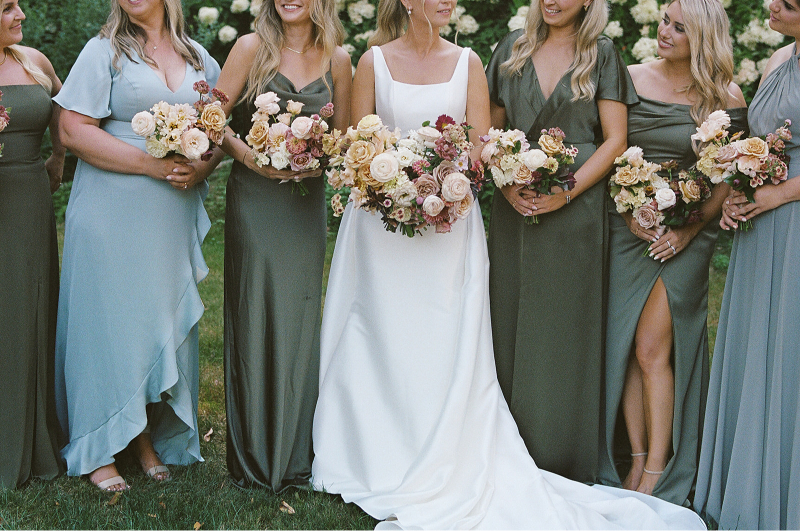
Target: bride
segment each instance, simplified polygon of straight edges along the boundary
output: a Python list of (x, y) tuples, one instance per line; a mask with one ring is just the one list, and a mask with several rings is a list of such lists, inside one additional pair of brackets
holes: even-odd
[[(590, 487), (538, 469), (520, 437), (496, 379), (489, 312), (487, 247), (479, 208), (473, 208), (468, 217), (453, 224), (451, 233), (437, 234), (432, 229), (412, 238), (385, 231), (380, 217), (348, 205), (339, 231), (331, 269), (322, 324), (320, 390), (313, 427), (313, 483), (317, 489), (338, 494), (381, 521), (379, 527), (404, 528), (703, 528), (702, 520), (689, 510), (646, 496), (600, 486)], [(376, 112), (387, 126), (407, 131), (445, 114), (472, 125), (471, 140), (477, 145), (490, 124), (488, 86), (479, 56), (439, 38), (438, 30), (448, 22), (457, 0), (381, 0), (378, 9), (378, 30), (358, 66), (352, 92), (352, 123)]]

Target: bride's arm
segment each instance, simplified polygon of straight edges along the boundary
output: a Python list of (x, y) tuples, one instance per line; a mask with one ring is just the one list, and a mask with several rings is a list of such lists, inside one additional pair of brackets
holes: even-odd
[(359, 61), (353, 81), (351, 94), (350, 117), (350, 125), (356, 126), (361, 119), (365, 116), (376, 112), (374, 61), (372, 50), (370, 49), (362, 55)]
[(475, 52), (471, 50), (469, 58), (469, 67), (467, 95), (466, 121), (473, 128), (470, 132), (470, 140), (475, 146), (471, 158), (478, 160), (482, 146), (479, 137), (486, 134), (491, 124), (488, 83), (481, 60)]

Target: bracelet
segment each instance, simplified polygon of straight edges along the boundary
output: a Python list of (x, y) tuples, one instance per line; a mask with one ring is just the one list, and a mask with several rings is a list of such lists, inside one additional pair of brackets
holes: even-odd
[(249, 152), (250, 151), (245, 151), (245, 152), (242, 159), (242, 164), (245, 165), (247, 164), (245, 162), (246, 158), (246, 157)]

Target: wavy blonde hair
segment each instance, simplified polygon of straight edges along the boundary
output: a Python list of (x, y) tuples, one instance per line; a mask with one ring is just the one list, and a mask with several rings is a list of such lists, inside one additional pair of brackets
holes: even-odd
[[(145, 40), (146, 36), (143, 29), (131, 21), (128, 15), (120, 6), (118, 0), (111, 0), (111, 10), (106, 22), (100, 31), (99, 36), (110, 40), (114, 55), (113, 64), (114, 68), (119, 70), (119, 59), (124, 55), (131, 61), (136, 62), (133, 57), (134, 53), (146, 63), (151, 66), (157, 68), (157, 63), (147, 56), (140, 41)], [(163, 0), (166, 26), (169, 32), (169, 39), (172, 46), (179, 55), (197, 71), (204, 70), (202, 58), (199, 53), (191, 43), (185, 31), (185, 25), (181, 2), (180, 0)]]
[(689, 42), (690, 54), (690, 65), (692, 82), (681, 91), (696, 94), (697, 98), (692, 106), (690, 114), (696, 123), (700, 124), (715, 110), (727, 108), (730, 94), (729, 87), (733, 79), (734, 64), (728, 17), (719, 0), (672, 0), (671, 4), (678, 1), (682, 10), (685, 32)]
[[(405, 34), (408, 28), (410, 21), (410, 16), (406, 7), (402, 4), (401, 0), (380, 0), (378, 5), (377, 26), (376, 31), (368, 41), (368, 47), (376, 46), (380, 46), (398, 38)], [(431, 23), (423, 9), (427, 23), (429, 31), (432, 35), (434, 31)], [(455, 36), (455, 42), (457, 45), (458, 29)], [(424, 5), (426, 0), (422, 0)]]
[(50, 94), (52, 93), (52, 81), (50, 77), (46, 75), (44, 71), (36, 65), (24, 51), (21, 46), (14, 44), (5, 48), (5, 52), (21, 65), (24, 70), (40, 85)]
[[(572, 101), (583, 99), (589, 101), (595, 98), (596, 88), (591, 76), (597, 60), (597, 40), (608, 23), (608, 6), (606, 0), (593, 0), (587, 10), (581, 10), (579, 17), (574, 59), (570, 67), (572, 71), (571, 79)], [(532, 0), (526, 19), (524, 31), (513, 44), (511, 57), (501, 65), (501, 72), (511, 75), (519, 75), (525, 65), (535, 52), (539, 50), (548, 37), (549, 27), (543, 20), (539, 0)]]
[[(265, 0), (254, 22), (255, 33), (260, 37), (260, 44), (248, 74), (247, 87), (239, 101), (248, 101), (266, 90), (266, 86), (278, 71), (281, 59), (281, 50), (285, 44), (285, 38), (282, 20), (276, 10), (273, 0)], [(323, 51), (323, 59), (321, 63), (321, 76), (328, 90), (332, 95), (332, 90), (325, 76), (330, 62), (337, 47), (344, 42), (344, 29), (336, 12), (335, 0), (312, 0), (310, 15), (313, 26), (314, 46), (322, 45)]]

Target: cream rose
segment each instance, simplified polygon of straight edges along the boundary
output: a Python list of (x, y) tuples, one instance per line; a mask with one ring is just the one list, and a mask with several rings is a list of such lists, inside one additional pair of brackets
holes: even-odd
[(639, 176), (639, 172), (629, 166), (617, 167), (612, 181), (621, 186), (631, 186), (640, 182)]
[(623, 154), (621, 157), (627, 160), (628, 164), (635, 166), (641, 166), (644, 162), (643, 154), (643, 150), (638, 146), (630, 146)]
[(375, 155), (375, 146), (370, 142), (360, 140), (353, 143), (348, 149), (345, 156), (345, 164), (353, 167), (360, 168), (362, 165), (369, 164)]
[(436, 129), (428, 126), (429, 127), (422, 127), (416, 131), (417, 133), (426, 147), (434, 147), (436, 140), (442, 136), (440, 132)]
[(471, 192), (470, 181), (463, 173), (454, 172), (447, 175), (442, 182), (442, 198), (448, 202), (457, 202), (462, 200), (467, 194)]
[(357, 126), (357, 132), (360, 134), (365, 136), (370, 135), (376, 132), (382, 128), (383, 124), (381, 120), (378, 116), (374, 114), (370, 114), (363, 117), (359, 122)]
[(370, 163), (370, 173), (374, 179), (382, 183), (388, 182), (397, 176), (399, 169), (399, 163), (396, 157), (395, 157), (390, 153), (385, 152), (375, 156)]
[(510, 171), (509, 172), (505, 172), (500, 168), (496, 166), (492, 166), (490, 169), (494, 182), (496, 186), (501, 187), (511, 184), (513, 180), (514, 173)]
[(439, 183), (443, 183), (444, 180), (449, 174), (458, 172), (454, 163), (450, 161), (444, 161), (433, 170), (433, 176)]
[(288, 100), (286, 108), (289, 113), (294, 114), (300, 114), (304, 105), (304, 103), (291, 100)]
[(136, 114), (133, 118), (131, 124), (134, 133), (143, 137), (148, 137), (155, 131), (156, 125), (155, 120), (151, 113), (143, 111)]
[(440, 186), (432, 176), (425, 174), (415, 180), (414, 183), (419, 197), (426, 198), (429, 196), (437, 194), (440, 190)]
[(548, 157), (544, 151), (537, 149), (533, 149), (521, 154), (521, 159), (524, 164), (529, 170), (534, 171), (542, 167)]
[(470, 193), (465, 196), (463, 200), (455, 205), (455, 208), (451, 211), (457, 219), (463, 219), (467, 217), (472, 208), (474, 204), (474, 196)]
[(676, 204), (676, 194), (672, 189), (667, 187), (668, 188), (661, 188), (656, 192), (655, 197), (659, 210), (664, 210), (671, 207)]
[(539, 137), (538, 143), (544, 152), (551, 156), (563, 152), (564, 148), (563, 142), (557, 139), (552, 136), (544, 134)]
[(194, 160), (198, 160), (204, 153), (208, 151), (210, 144), (209, 140), (205, 133), (196, 128), (192, 128), (185, 132), (181, 137), (181, 152), (188, 158)]
[(699, 201), (701, 198), (701, 191), (699, 186), (696, 181), (691, 179), (689, 180), (679, 181), (678, 185), (681, 192), (683, 196), (683, 201), (687, 203)]
[(314, 123), (312, 119), (307, 117), (300, 116), (300, 117), (295, 118), (291, 125), (292, 134), (297, 138), (302, 139), (307, 139), (311, 137), (311, 133)]
[(735, 142), (735, 146), (738, 152), (742, 155), (756, 157), (763, 159), (767, 157), (769, 153), (769, 148), (766, 142), (760, 138), (756, 137), (751, 137), (746, 139)]
[(256, 98), (255, 103), (256, 108), (260, 111), (271, 115), (280, 112), (280, 108), (277, 102), (281, 99), (272, 91), (260, 95)]
[(256, 121), (252, 126), (246, 138), (248, 144), (257, 149), (262, 149), (268, 141), (269, 135), (269, 127), (267, 122), (263, 121)]
[(422, 205), (423, 211), (429, 216), (434, 217), (440, 214), (445, 207), (445, 203), (441, 198), (436, 195), (431, 195), (426, 197)]

